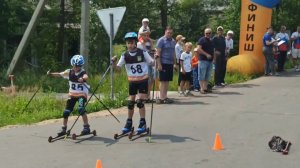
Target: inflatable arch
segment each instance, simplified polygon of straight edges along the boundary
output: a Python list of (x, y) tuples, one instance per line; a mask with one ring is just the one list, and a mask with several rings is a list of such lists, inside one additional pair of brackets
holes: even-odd
[(272, 8), (278, 4), (280, 0), (241, 0), (241, 15), (240, 32), (239, 55), (233, 57), (228, 60), (227, 67), (227, 72), (239, 72), (243, 74), (259, 74), (264, 72), (264, 65), (265, 61), (264, 56), (262, 52), (263, 42), (262, 44), (262, 39), (267, 29), (271, 24)]

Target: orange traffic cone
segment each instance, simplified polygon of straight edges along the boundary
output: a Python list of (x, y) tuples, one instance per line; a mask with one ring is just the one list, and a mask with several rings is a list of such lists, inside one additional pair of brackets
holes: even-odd
[(214, 143), (213, 150), (217, 150), (216, 151), (224, 149), (221, 141), (220, 134), (218, 133), (216, 133), (215, 142)]
[(102, 168), (102, 164), (101, 160), (97, 160), (96, 163), (96, 168)]

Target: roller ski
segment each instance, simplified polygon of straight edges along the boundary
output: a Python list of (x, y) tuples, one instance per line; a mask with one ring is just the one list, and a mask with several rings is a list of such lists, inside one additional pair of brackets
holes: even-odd
[(150, 129), (146, 127), (146, 121), (143, 119), (141, 119), (139, 126), (136, 132), (132, 132), (128, 134), (128, 138), (132, 141), (133, 141), (142, 137), (149, 135), (150, 131)]
[(114, 134), (114, 139), (116, 140), (124, 137), (129, 135), (129, 134), (134, 132), (134, 127), (132, 127), (132, 121), (131, 119), (127, 119), (127, 120), (126, 124), (122, 130), (123, 131), (119, 134)]
[(58, 131), (57, 136), (53, 137), (51, 135), (48, 139), (49, 144), (50, 143), (60, 139), (63, 139), (64, 136), (69, 136), (70, 135), (70, 131), (67, 131), (67, 127), (65, 127), (63, 126), (59, 132)]
[(90, 126), (89, 125), (85, 125), (81, 133), (79, 134), (74, 134), (76, 133), (72, 134), (72, 139), (75, 140), (79, 137), (89, 135), (93, 134), (91, 135), (96, 136), (96, 130), (90, 131)]

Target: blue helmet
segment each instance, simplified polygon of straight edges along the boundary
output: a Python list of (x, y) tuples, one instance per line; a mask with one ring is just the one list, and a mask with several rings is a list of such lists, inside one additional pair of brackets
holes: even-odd
[(84, 57), (81, 55), (75, 55), (71, 58), (71, 62), (70, 60), (72, 66), (80, 66), (84, 65)]
[(126, 33), (124, 38), (125, 40), (125, 41), (129, 39), (133, 39), (137, 41), (138, 37), (136, 33), (134, 32), (129, 32), (127, 33)]

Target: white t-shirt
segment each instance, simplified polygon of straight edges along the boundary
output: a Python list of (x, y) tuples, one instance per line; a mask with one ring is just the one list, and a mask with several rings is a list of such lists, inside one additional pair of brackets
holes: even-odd
[[(77, 97), (82, 96), (87, 97), (88, 95), (89, 90), (90, 86), (85, 82), (83, 83), (71, 81), (69, 79), (69, 74), (71, 70), (72, 69), (68, 69), (60, 73), (60, 77), (61, 76), (64, 78), (69, 80), (69, 91), (69, 95), (72, 96)], [(77, 76), (82, 72), (85, 70), (83, 69), (79, 70), (81, 71), (75, 73), (74, 75)]]
[(143, 26), (141, 26), (138, 32), (138, 35), (140, 35), (140, 33), (146, 32), (150, 32), (150, 29), (148, 25), (146, 28)]
[(288, 41), (289, 39), (289, 37), (287, 33), (282, 33), (280, 32), (276, 34), (275, 38), (276, 40), (279, 39), (284, 40), (284, 39)]
[(176, 43), (175, 48), (175, 53), (177, 61), (179, 61), (180, 58), (182, 53), (183, 53), (183, 47), (178, 43)]
[[(181, 55), (180, 60), (183, 61), (183, 65), (185, 72), (191, 72), (192, 68), (191, 62), (192, 58), (192, 54), (190, 51), (189, 53), (183, 52)], [(182, 72), (183, 71), (182, 67), (180, 71)]]
[[(296, 46), (300, 46), (300, 32), (299, 34), (296, 30), (296, 32), (292, 33), (291, 38), (294, 38), (293, 42), (293, 46), (292, 44), (293, 48), (296, 48)], [(300, 50), (300, 47), (298, 47), (299, 48)]]
[[(143, 51), (143, 53), (145, 60), (144, 62), (134, 63), (128, 63), (126, 64), (124, 53), (121, 57), (117, 65), (117, 66), (122, 67), (125, 63), (125, 66), (129, 82), (130, 81), (139, 81), (148, 78), (148, 65), (153, 63), (154, 61), (151, 57), (147, 51)], [(138, 53), (136, 52), (129, 52), (130, 57), (131, 56), (134, 56)]]
[(226, 48), (226, 55), (229, 56), (230, 54), (230, 50), (234, 49), (233, 48), (233, 39), (231, 38), (229, 39), (225, 38)]
[(233, 39), (231, 38), (229, 39), (225, 38), (226, 45), (226, 49), (229, 50), (233, 49)]

